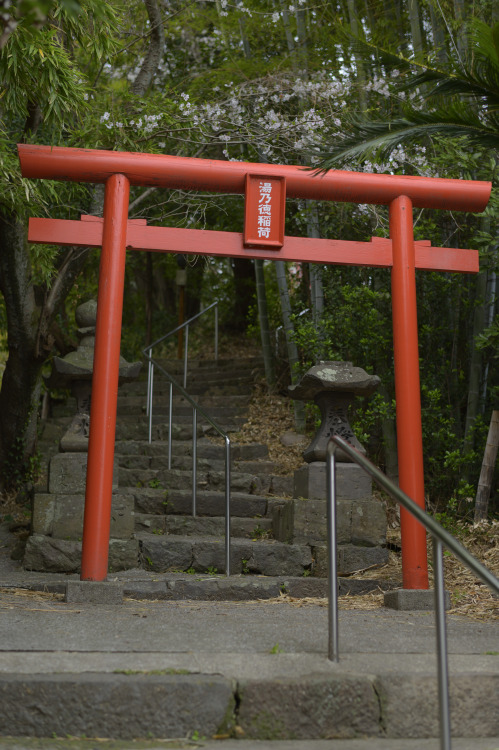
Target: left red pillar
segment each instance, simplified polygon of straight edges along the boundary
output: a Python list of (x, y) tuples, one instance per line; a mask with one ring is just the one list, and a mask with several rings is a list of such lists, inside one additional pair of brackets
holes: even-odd
[(107, 179), (105, 187), (103, 236), (100, 266), (91, 409), (81, 568), (81, 580), (103, 581), (107, 578), (110, 528), (114, 454), (120, 351), (127, 227), (130, 184), (128, 178), (121, 174), (115, 174)]

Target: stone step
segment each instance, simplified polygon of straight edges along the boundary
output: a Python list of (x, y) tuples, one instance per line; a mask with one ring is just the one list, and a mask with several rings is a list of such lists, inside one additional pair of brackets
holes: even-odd
[[(206, 386), (217, 385), (236, 385), (243, 389), (251, 390), (255, 381), (255, 375), (250, 371), (229, 372), (229, 371), (201, 371), (197, 372), (189, 372), (185, 389), (188, 393), (192, 389), (194, 392), (200, 386), (204, 392)], [(154, 377), (154, 391), (160, 383), (169, 389), (169, 379), (161, 373), (156, 371)], [(176, 377), (175, 373), (169, 372), (169, 373), (179, 385), (183, 387), (183, 375), (179, 373)]]
[[(224, 572), (225, 566), (225, 548), (224, 539), (215, 540), (209, 537), (181, 536), (164, 536), (139, 532), (137, 535), (142, 565), (147, 570), (161, 573), (169, 571)], [(257, 541), (234, 538), (231, 541), (231, 552), (230, 556), (231, 570), (232, 574), (283, 575), (298, 576), (311, 574), (313, 560), (310, 547), (306, 545), (290, 545), (270, 540)]]
[[(140, 455), (116, 454), (120, 467), (133, 469), (137, 468), (150, 469), (167, 468), (168, 456), (167, 452), (154, 456), (142, 454)], [(231, 456), (231, 467), (239, 473), (256, 474), (270, 476), (276, 472), (277, 467), (275, 462), (262, 460), (236, 461)], [(215, 458), (207, 458), (197, 455), (197, 471), (213, 471), (220, 472), (225, 471), (225, 457)], [(192, 455), (176, 455), (172, 452), (171, 468), (187, 471), (191, 471), (193, 463)]]
[[(138, 416), (127, 418), (122, 416), (116, 426), (116, 438), (118, 441), (129, 440), (139, 440), (146, 441), (148, 438), (148, 421), (146, 417)], [(181, 440), (192, 441), (192, 420), (187, 419), (184, 421), (174, 422), (172, 426), (172, 436), (173, 440)], [(161, 416), (153, 416), (152, 425), (152, 441), (164, 441), (168, 440), (169, 428), (168, 422)], [(198, 437), (202, 437), (207, 434), (215, 433), (214, 429), (208, 424), (198, 420), (197, 429), (197, 433)], [(244, 421), (243, 419), (239, 423), (219, 425), (226, 434), (239, 432)]]
[[(146, 455), (137, 457), (123, 457), (119, 462), (119, 484), (120, 488), (137, 487), (151, 487), (170, 491), (177, 489), (191, 489), (193, 481), (191, 467), (167, 469), (168, 461), (166, 456), (161, 458), (149, 459)], [(272, 494), (280, 497), (284, 495), (289, 496), (293, 494), (293, 477), (276, 476), (265, 473), (244, 473), (237, 470), (237, 463), (230, 476), (230, 482), (231, 492), (244, 492), (250, 494)], [(223, 490), (225, 486), (225, 468), (222, 464), (218, 469), (211, 465), (211, 461), (201, 458), (197, 463), (196, 483), (197, 489)]]
[[(238, 406), (234, 407), (229, 405), (206, 407), (200, 404), (206, 413), (217, 423), (223, 423), (228, 420), (231, 422), (242, 420), (243, 424), (247, 419), (247, 409)], [(117, 415), (120, 420), (122, 416), (129, 417), (146, 414), (146, 408), (144, 400), (131, 403), (127, 398), (118, 402)], [(193, 416), (193, 406), (187, 403), (186, 405), (173, 405), (172, 418), (176, 423), (180, 422), (185, 423), (191, 421)], [(160, 414), (164, 418), (168, 418), (169, 412), (169, 405), (167, 401), (160, 403), (156, 399), (153, 404), (153, 415), (157, 421)], [(198, 413), (198, 420), (204, 421), (201, 413)]]
[[(231, 372), (235, 371), (244, 372), (251, 369), (264, 372), (263, 357), (235, 357), (216, 360), (212, 359), (188, 359), (188, 373), (207, 371), (222, 372), (226, 371)], [(162, 367), (173, 374), (183, 373), (184, 369), (184, 363), (183, 359), (172, 359), (157, 357), (156, 360)], [(142, 371), (141, 377), (145, 377), (147, 370), (147, 364)]]
[[(211, 382), (206, 380), (202, 380), (198, 383), (188, 384), (186, 390), (193, 400), (201, 406), (211, 415), (211, 411), (220, 408), (231, 408), (244, 410), (251, 398), (252, 382), (247, 380)], [(126, 413), (127, 408), (132, 409), (134, 413), (140, 413), (146, 409), (146, 384), (142, 384), (139, 393), (131, 395), (119, 390), (118, 395), (118, 414)], [(55, 419), (62, 417), (73, 416), (76, 412), (76, 400), (69, 396), (66, 401), (52, 403), (50, 409), (51, 417)], [(154, 391), (153, 410), (169, 409), (169, 387), (166, 380), (163, 385), (155, 382)], [(184, 404), (188, 404), (187, 400), (174, 389), (174, 413)], [(189, 405), (184, 408), (192, 409)]]
[[(247, 407), (251, 399), (251, 394), (235, 394), (231, 396), (204, 396), (199, 402), (201, 406), (207, 410), (218, 407), (230, 407), (243, 409)], [(123, 394), (120, 389), (118, 393), (118, 404), (125, 402), (131, 405), (138, 405), (145, 406), (146, 402), (146, 389), (142, 386), (140, 394)], [(169, 406), (169, 392), (167, 388), (165, 392), (158, 393), (155, 388), (154, 401), (155, 406)], [(174, 390), (172, 399), (174, 408), (190, 405), (188, 401), (183, 395), (177, 395)]]
[[(167, 490), (155, 488), (127, 488), (126, 495), (133, 495), (135, 512), (159, 515), (192, 515), (192, 494), (191, 489), (183, 490)], [(231, 517), (254, 518), (256, 524), (260, 518), (271, 517), (273, 507), (277, 501), (270, 497), (237, 492), (232, 492), (230, 500), (230, 509)], [(225, 494), (221, 492), (203, 490), (196, 493), (197, 516), (225, 516)]]
[[(219, 382), (212, 383), (201, 378), (200, 380), (192, 383), (188, 381), (185, 391), (195, 400), (213, 400), (215, 401), (223, 399), (224, 395), (223, 387), (227, 387), (227, 393), (231, 399), (235, 399), (244, 403), (250, 399), (254, 383), (250, 380), (244, 383), (239, 382), (235, 383), (225, 379)], [(130, 389), (125, 390), (125, 386), (120, 387), (118, 394), (118, 398), (136, 397), (145, 399), (147, 391), (147, 382), (134, 383), (136, 387), (134, 391)], [(169, 398), (169, 381), (165, 378), (159, 381), (159, 377), (155, 377), (154, 386), (154, 398)], [(179, 399), (183, 397), (180, 391), (174, 387), (173, 392), (173, 397)], [(183, 382), (176, 381), (182, 386)]]
[[(225, 533), (225, 517), (212, 517), (164, 515), (145, 514), (136, 512), (134, 516), (135, 520), (135, 528), (137, 532), (144, 531), (149, 533), (185, 536), (211, 536), (223, 538)], [(231, 521), (231, 537), (241, 537), (255, 539), (272, 538), (272, 519), (266, 518), (245, 518), (233, 517)]]
[[(167, 468), (167, 457), (163, 459), (155, 459), (155, 467), (160, 463), (164, 463), (164, 468), (148, 468), (144, 467), (130, 468), (124, 468), (120, 466), (119, 475), (119, 484), (120, 488), (137, 487), (155, 487), (169, 492), (179, 489), (192, 489), (192, 472), (183, 470)], [(262, 479), (256, 474), (245, 474), (233, 471), (230, 478), (232, 492), (244, 492), (250, 494), (266, 493), (270, 487), (270, 479)], [(225, 486), (225, 472), (208, 470), (209, 471), (197, 470), (197, 489), (223, 490)]]
[[(116, 453), (120, 455), (138, 455), (165, 456), (168, 452), (168, 441), (156, 440), (150, 443), (143, 440), (117, 440), (115, 447)], [(265, 444), (257, 443), (239, 444), (235, 443), (231, 445), (231, 461), (255, 461), (268, 456), (268, 448)], [(197, 447), (197, 454), (198, 458), (221, 460), (225, 458), (225, 445), (221, 443), (214, 443), (210, 439), (204, 437), (198, 438)], [(174, 438), (172, 442), (172, 456), (192, 456), (192, 443), (183, 439), (178, 441)]]

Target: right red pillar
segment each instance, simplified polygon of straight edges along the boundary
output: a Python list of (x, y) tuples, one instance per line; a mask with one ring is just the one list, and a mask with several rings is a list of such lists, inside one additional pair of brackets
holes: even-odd
[[(416, 502), (421, 508), (425, 507), (423, 455), (417, 314), (414, 241), (413, 230), (412, 202), (407, 196), (399, 196), (390, 203), (390, 235), (392, 242), (393, 261), (392, 270), (392, 296), (395, 384), (399, 479), (400, 488)], [(404, 589), (428, 589), (428, 576), (426, 534), (424, 527), (407, 511), (401, 507), (402, 565)]]

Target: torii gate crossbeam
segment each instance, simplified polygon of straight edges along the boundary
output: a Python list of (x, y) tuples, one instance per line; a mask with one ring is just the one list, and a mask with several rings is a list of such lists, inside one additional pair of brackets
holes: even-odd
[[(413, 241), (412, 206), (465, 211), (483, 211), (490, 197), (491, 183), (435, 178), (395, 176), (333, 171), (318, 175), (302, 167), (207, 160), (160, 155), (23, 145), (18, 146), (23, 177), (105, 183), (104, 218), (86, 217), (83, 222), (30, 219), (29, 241), (102, 246), (101, 253), (82, 556), (81, 579), (105, 580), (107, 573), (123, 294), (126, 249), (236, 256), (312, 262), (391, 267), (397, 428), (400, 487), (424, 509), (424, 490), (415, 269), (476, 273), (479, 267), (477, 251), (430, 247), (430, 243)], [(285, 195), (301, 198), (390, 205), (390, 239), (373, 238), (372, 244), (286, 237), (278, 250), (247, 245), (242, 234), (143, 226), (141, 222), (127, 220), (130, 184), (248, 194), (248, 175), (285, 182)], [(428, 589), (425, 529), (402, 509), (401, 516), (403, 580), (404, 588)]]

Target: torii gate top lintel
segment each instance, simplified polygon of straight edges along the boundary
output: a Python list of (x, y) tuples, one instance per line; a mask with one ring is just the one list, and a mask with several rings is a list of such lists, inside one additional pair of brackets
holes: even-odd
[(132, 185), (138, 185), (244, 194), (246, 174), (253, 173), (264, 176), (286, 178), (286, 196), (309, 199), (386, 205), (401, 195), (407, 196), (415, 207), (479, 212), (484, 210), (490, 197), (491, 183), (487, 182), (414, 176), (391, 175), (334, 170), (318, 174), (307, 167), (227, 161), (165, 155), (19, 144), (18, 150), (23, 176), (31, 178), (103, 183), (113, 174), (124, 174)]
[[(318, 174), (304, 167), (209, 160), (153, 154), (117, 152), (23, 144), (18, 146), (23, 177), (106, 184), (103, 218), (85, 217), (83, 221), (31, 219), (29, 241), (100, 246), (101, 253), (82, 554), (81, 578), (101, 581), (107, 576), (122, 313), (126, 249), (205, 254), (358, 265), (387, 266), (391, 268), (399, 485), (421, 508), (425, 508), (415, 268), (470, 273), (479, 271), (477, 251), (431, 247), (429, 242), (414, 242), (412, 207), (480, 212), (486, 207), (491, 191), (490, 182), (335, 171)], [(130, 184), (246, 194), (245, 234), (146, 226), (128, 219)], [(377, 238), (371, 243), (284, 237), (284, 207), (286, 195), (294, 198), (389, 205), (390, 238)], [(428, 588), (425, 529), (402, 508), (401, 513), (403, 587), (422, 590)]]

